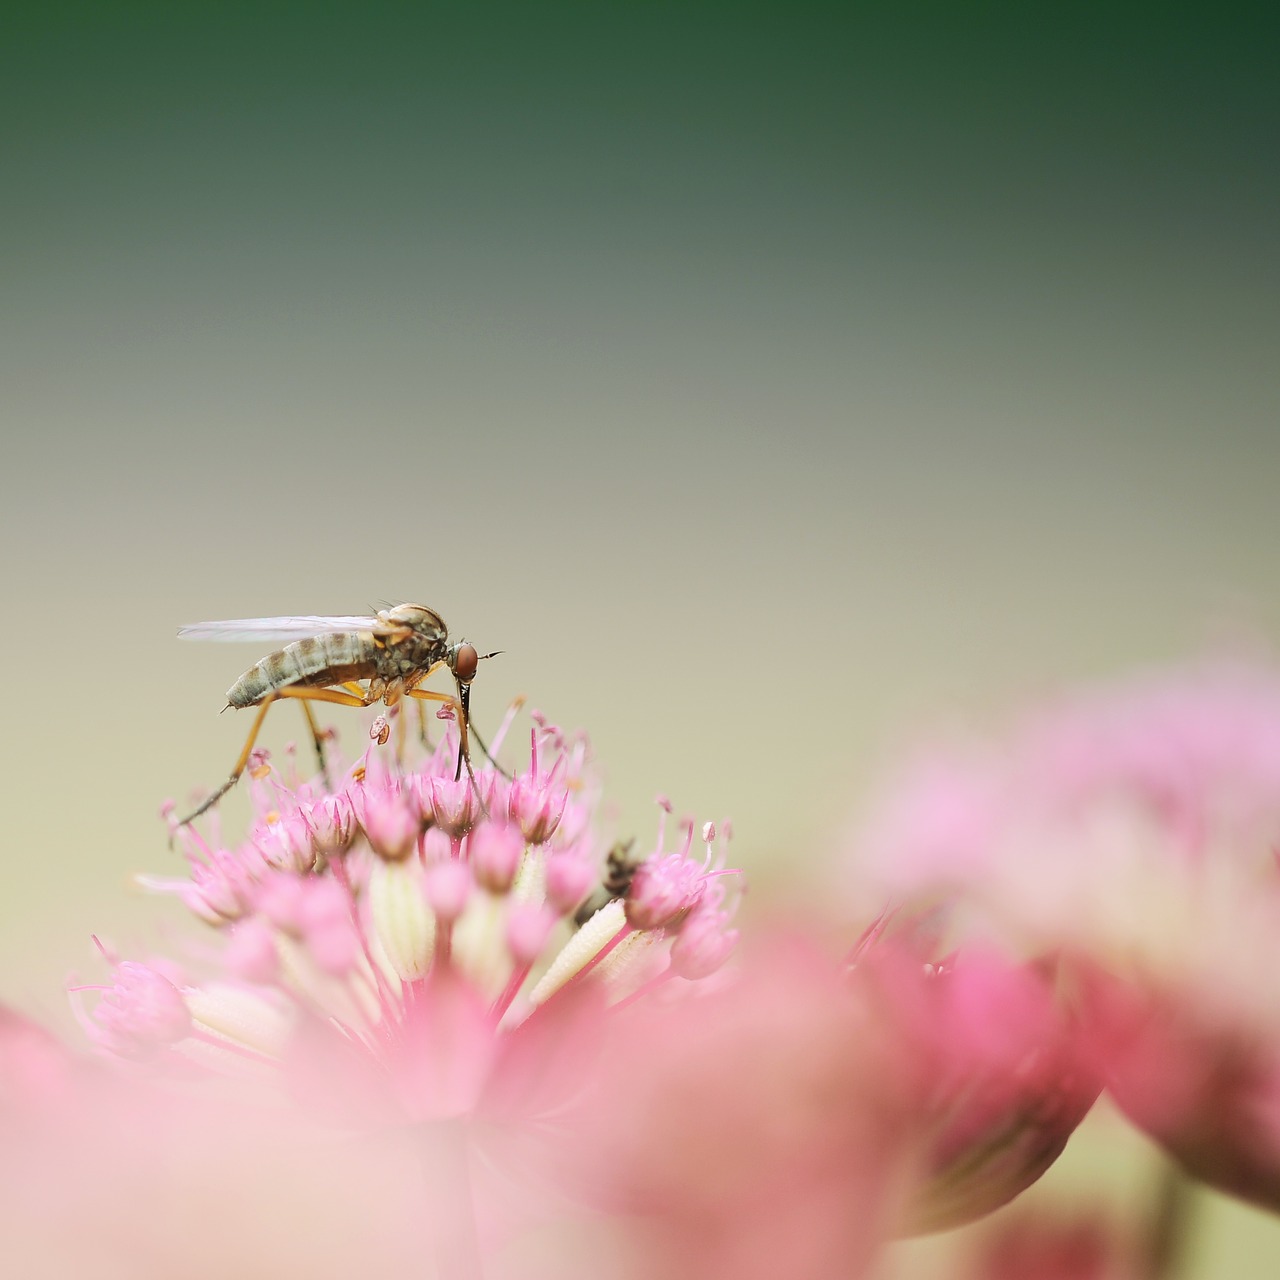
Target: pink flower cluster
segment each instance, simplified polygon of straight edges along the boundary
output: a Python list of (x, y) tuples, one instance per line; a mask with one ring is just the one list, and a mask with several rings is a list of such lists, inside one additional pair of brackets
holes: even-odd
[[(1280, 1209), (1280, 1009), (1271, 975), (1280, 971), (1280, 681), (1260, 670), (1211, 669), (1054, 707), (997, 745), (935, 755), (897, 782), (848, 855), (853, 887), (798, 917), (736, 929), (743, 877), (725, 864), (726, 827), (683, 821), (672, 849), (665, 800), (647, 856), (602, 836), (588, 745), (535, 717), (527, 763), (511, 778), (491, 766), (461, 771), (454, 727), (435, 750), (410, 750), (404, 720), (375, 725), (367, 752), (309, 781), (254, 758), (251, 828), (238, 843), (174, 827), (189, 874), (146, 883), (177, 898), (209, 931), (186, 961), (122, 959), (102, 945), (110, 981), (73, 988), (77, 1011), (99, 1058), (86, 1063), (16, 1016), (0, 1019), (0, 1138), (33, 1163), (68, 1147), (108, 1153), (123, 1125), (137, 1154), (119, 1181), (133, 1204), (152, 1168), (235, 1167), (249, 1205), (314, 1203), (338, 1205), (355, 1230), (376, 1223), (363, 1270), (462, 1277), (580, 1276), (823, 1280), (871, 1275), (890, 1240), (992, 1215), (1050, 1168), (1104, 1087), (1196, 1177)], [(1064, 1225), (997, 1214), (998, 1229), (959, 1277), (1154, 1275), (1141, 1245), (1081, 1219)], [(283, 1269), (322, 1276), (352, 1273), (341, 1231), (317, 1258), (303, 1240)], [(229, 1224), (253, 1219), (243, 1198), (215, 1210)], [(85, 1205), (91, 1179), (69, 1179), (64, 1194)], [(103, 1257), (123, 1237), (99, 1232)]]
[[(150, 889), (174, 894), (201, 920), (216, 927), (219, 943), (208, 978), (194, 977), (170, 963), (113, 962), (113, 982), (82, 1015), (90, 1038), (114, 1054), (135, 1058), (174, 1055), (204, 1064), (229, 1055), (258, 1060), (289, 1041), (301, 1020), (318, 1021), (386, 1066), (433, 985), (456, 980), (483, 1006), (495, 1042), (540, 1012), (566, 988), (595, 977), (617, 1000), (671, 981), (709, 977), (728, 959), (738, 935), (731, 925), (739, 879), (714, 853), (715, 827), (705, 825), (701, 855), (694, 857), (692, 820), (678, 852), (665, 852), (665, 801), (655, 850), (629, 868), (629, 892), (589, 903), (603, 873), (603, 852), (595, 821), (598, 788), (588, 764), (586, 744), (535, 718), (528, 766), (509, 779), (495, 767), (460, 771), (455, 732), (413, 765), (380, 725), (369, 748), (332, 789), (321, 780), (286, 779), (259, 754), (252, 777), (254, 816), (246, 839), (232, 846), (208, 840), (194, 827), (171, 824), (171, 837), (188, 862), (188, 877), (142, 879)], [(406, 1116), (433, 1107), (404, 1081)]]

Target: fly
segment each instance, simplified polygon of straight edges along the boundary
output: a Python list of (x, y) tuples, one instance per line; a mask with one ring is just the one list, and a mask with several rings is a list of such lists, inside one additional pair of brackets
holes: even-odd
[[(480, 655), (470, 641), (449, 641), (447, 625), (436, 611), (421, 605), (406, 603), (365, 616), (298, 616), (211, 621), (182, 627), (177, 634), (183, 639), (229, 641), (272, 641), (283, 645), (246, 670), (226, 693), (228, 708), (258, 708), (250, 733), (228, 779), (180, 823), (186, 825), (212, 807), (235, 785), (247, 764), (269, 707), (279, 699), (300, 699), (323, 766), (321, 738), (309, 705), (312, 701), (364, 708), (380, 701), (391, 708), (405, 696), (450, 707), (459, 727), (460, 752), (455, 777), (459, 777), (464, 763), (474, 786), (470, 752), (469, 694), (479, 661), (495, 654)], [(453, 677), (457, 696), (419, 687), (432, 673), (445, 666)]]

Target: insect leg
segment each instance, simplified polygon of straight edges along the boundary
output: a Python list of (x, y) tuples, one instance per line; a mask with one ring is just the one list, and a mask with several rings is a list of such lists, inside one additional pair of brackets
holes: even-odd
[(227, 780), (215, 791), (208, 796), (198, 807), (179, 822), (179, 826), (188, 825), (218, 802), (236, 783), (244, 770), (265, 718), (267, 711), (277, 697), (277, 693), (270, 693), (258, 705), (258, 710), (243, 748)]
[(421, 669), (408, 677), (404, 685), (405, 692), (409, 692), (416, 688), (436, 670), (445, 665), (444, 660), (437, 660), (428, 667)]
[[(405, 693), (410, 694), (431, 674), (444, 664), (443, 660), (438, 660), (430, 666), (421, 670), (410, 676), (405, 683)], [(425, 709), (420, 704), (416, 707), (417, 713), (420, 745), (428, 751), (431, 747), (430, 737)]]
[(314, 714), (306, 701), (302, 701), (301, 705), (311, 736), (320, 772), (328, 789), (333, 790), (333, 784), (328, 769), (322, 733), (317, 722)]
[[(326, 702), (344, 706), (367, 707), (373, 700), (361, 686), (349, 681), (342, 689), (336, 689), (308, 686), (286, 686), (276, 691), (276, 697), (299, 700), (312, 732), (323, 777), (327, 787), (332, 790), (334, 785), (328, 769), (323, 750), (322, 741), (313, 713), (308, 705), (311, 701)], [(356, 692), (345, 692), (352, 687)]]
[(416, 705), (418, 722), (420, 743), (423, 748), (429, 750), (431, 745), (428, 729), (428, 723), (425, 708), (419, 701)]
[[(308, 701), (320, 701), (355, 707), (367, 707), (372, 700), (362, 689), (360, 696), (342, 690), (307, 686), (285, 686), (266, 695), (258, 705), (258, 711), (245, 744), (230, 775), (220, 788), (208, 797), (190, 814), (179, 822), (179, 826), (185, 826), (211, 808), (236, 784), (246, 765), (260, 731), (268, 709), (276, 700), (286, 698)], [(309, 722), (315, 724), (308, 714)]]
[[(495, 760), (480, 735), (470, 724), (469, 709), (448, 695), (438, 695), (424, 700), (435, 700), (454, 703), (455, 707), (461, 706), (460, 724), (464, 725), (462, 732), (463, 742), (467, 744), (466, 757), (467, 764), (470, 769), (469, 748), (469, 738), (473, 737), (490, 763), (507, 779), (511, 781), (512, 775)], [(418, 686), (433, 672), (445, 663), (437, 662), (430, 667), (412, 676), (406, 683), (405, 692), (411, 696), (420, 697), (426, 696), (415, 692)], [(419, 707), (420, 729), (420, 739), (424, 747), (430, 746), (426, 720), (423, 710)]]
[(354, 707), (368, 707), (375, 700), (362, 690), (360, 696), (338, 689), (321, 687), (292, 685), (283, 687), (275, 691), (273, 696), (281, 698), (289, 698), (307, 701), (319, 701)]
[(479, 733), (473, 726), (469, 726), (470, 737), (477, 743), (487, 759), (508, 781), (512, 780), (512, 776), (492, 755), (489, 749)]
[(450, 694), (417, 688), (412, 688), (405, 691), (408, 696), (425, 701), (439, 702), (452, 708), (459, 727), (460, 739), (460, 753), (459, 764), (454, 780), (461, 774), (461, 767), (464, 762), (474, 790), (475, 780), (469, 753), (468, 725), (466, 711), (459, 699)]
[[(328, 789), (333, 790), (333, 781), (328, 769), (324, 746), (324, 736), (319, 729), (315, 717), (308, 704), (311, 699), (301, 699), (303, 711), (310, 730), (321, 774)], [(340, 687), (362, 700), (360, 705), (367, 705), (364, 687), (355, 681), (345, 681)]]

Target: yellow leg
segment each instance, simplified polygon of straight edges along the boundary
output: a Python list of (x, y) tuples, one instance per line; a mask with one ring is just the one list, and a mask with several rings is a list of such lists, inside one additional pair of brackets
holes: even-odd
[(288, 698), (310, 701), (318, 701), (356, 707), (368, 707), (374, 700), (362, 689), (358, 695), (334, 688), (292, 685), (277, 689), (271, 697)]
[(429, 677), (436, 670), (445, 665), (444, 660), (438, 660), (429, 667), (413, 674), (406, 681), (404, 687), (406, 693), (410, 693)]
[(301, 706), (311, 735), (319, 769), (327, 787), (332, 790), (332, 783), (328, 770), (323, 735), (314, 714), (307, 701), (302, 701)]
[(269, 708), (277, 698), (274, 693), (266, 696), (258, 705), (257, 713), (243, 748), (227, 780), (215, 791), (208, 796), (198, 807), (179, 822), (179, 826), (186, 826), (216, 804), (237, 782), (249, 758)]
[(475, 784), (474, 775), (470, 759), (467, 717), (465, 710), (459, 699), (450, 694), (417, 688), (405, 690), (408, 696), (425, 701), (439, 702), (452, 708), (459, 728), (460, 740), (460, 757), (458, 775), (464, 762), (474, 789)]
[(314, 720), (304, 703), (311, 701), (320, 701), (349, 706), (363, 707), (369, 705), (370, 700), (363, 690), (360, 696), (334, 689), (299, 686), (286, 686), (265, 696), (257, 706), (257, 713), (242, 750), (227, 780), (177, 825), (185, 826), (215, 805), (238, 781), (250, 757), (268, 710), (275, 701), (285, 698), (302, 700), (311, 725), (315, 728)]

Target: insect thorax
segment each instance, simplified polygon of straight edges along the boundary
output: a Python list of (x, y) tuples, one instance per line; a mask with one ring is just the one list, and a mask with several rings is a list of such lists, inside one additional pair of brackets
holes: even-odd
[(425, 670), (447, 657), (448, 651), (447, 639), (443, 636), (432, 636), (415, 634), (409, 638), (384, 645), (376, 650), (375, 660), (377, 675), (387, 682), (407, 678), (419, 671)]

